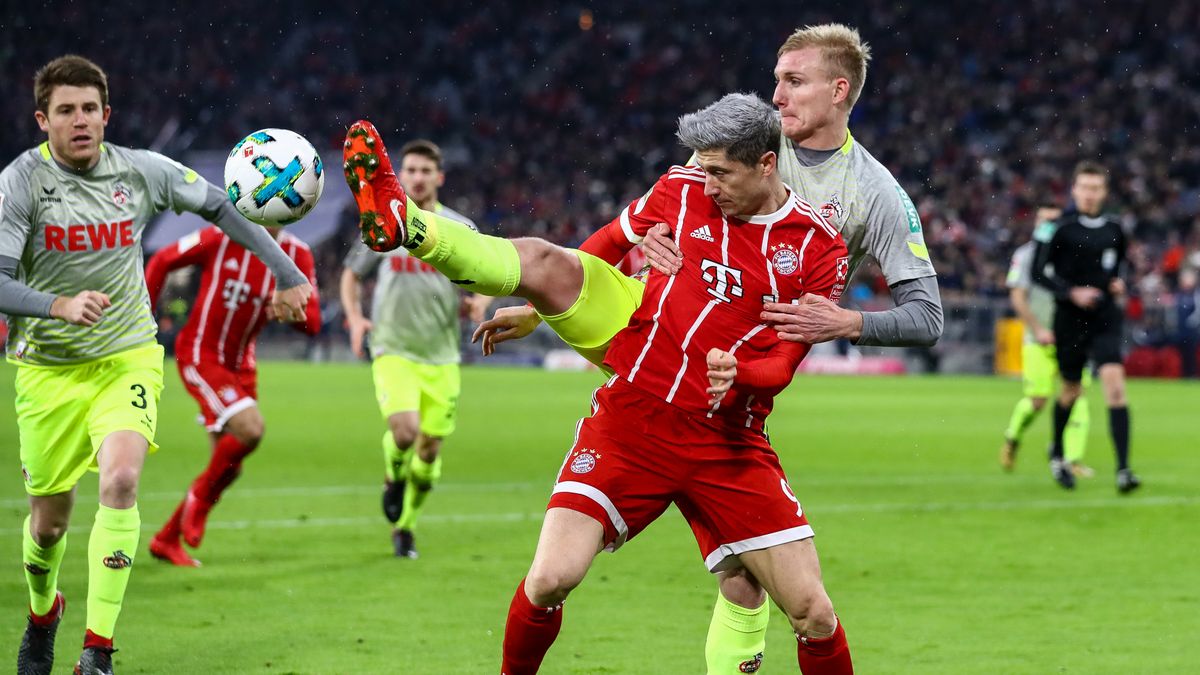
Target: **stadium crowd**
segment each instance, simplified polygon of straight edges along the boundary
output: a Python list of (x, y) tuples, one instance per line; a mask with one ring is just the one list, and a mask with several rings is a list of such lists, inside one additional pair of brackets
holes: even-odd
[[(850, 129), (898, 178), (920, 210), (944, 297), (950, 303), (1002, 297), (1009, 253), (1029, 236), (1033, 207), (1046, 197), (1065, 202), (1071, 167), (1079, 158), (1101, 159), (1112, 172), (1111, 206), (1134, 239), (1132, 313), (1141, 343), (1185, 345), (1184, 369), (1196, 373), (1197, 271), (1200, 267), (1200, 62), (1200, 6), (1155, 0), (1117, 7), (1041, 0), (973, 6), (969, 12), (951, 11), (949, 3), (897, 3), (869, 0), (835, 10), (767, 1), (737, 8), (736, 22), (700, 0), (667, 3), (611, 2), (593, 6), (558, 2), (397, 4), (348, 0), (332, 5), (311, 0), (289, 3), (289, 17), (250, 30), (233, 26), (229, 18), (239, 8), (223, 0), (190, 6), (117, 0), (102, 5), (29, 5), (5, 14), (5, 39), (0, 46), (0, 108), (9, 126), (0, 143), (5, 163), (40, 136), (31, 113), (31, 80), (36, 67), (60, 53), (79, 52), (102, 63), (119, 103), (106, 136), (115, 143), (160, 147), (172, 156), (225, 146), (254, 128), (287, 125), (332, 152), (350, 121), (368, 116), (390, 137), (430, 137), (443, 146), (448, 166), (447, 202), (491, 231), (577, 244), (683, 155), (672, 136), (676, 118), (732, 90), (752, 90), (770, 96), (775, 48), (796, 25), (835, 20), (857, 25), (875, 52), (870, 75)], [(338, 235), (316, 251), (325, 293), (333, 295), (345, 238)], [(854, 296), (864, 302), (887, 295), (879, 276), (862, 275)]]

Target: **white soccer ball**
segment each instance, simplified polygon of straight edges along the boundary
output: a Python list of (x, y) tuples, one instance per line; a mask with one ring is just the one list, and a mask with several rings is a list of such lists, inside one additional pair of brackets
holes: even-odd
[(240, 213), (253, 222), (267, 226), (281, 226), (296, 222), (307, 214), (316, 204), (322, 193), (324, 179), (323, 164), (319, 155), (310, 143), (297, 133), (283, 129), (268, 128), (250, 134), (235, 145), (227, 158), (224, 171), (226, 193)]

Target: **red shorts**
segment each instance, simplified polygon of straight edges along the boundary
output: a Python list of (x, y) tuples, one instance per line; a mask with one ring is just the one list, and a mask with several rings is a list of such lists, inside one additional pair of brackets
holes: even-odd
[(231, 417), (241, 411), (257, 405), (257, 371), (232, 371), (221, 366), (209, 364), (192, 364), (176, 361), (184, 385), (188, 392), (199, 404), (201, 411), (198, 421), (210, 432), (220, 432)]
[(604, 525), (608, 550), (613, 551), (653, 522), (672, 503), (676, 504), (692, 529), (707, 568), (713, 572), (739, 567), (738, 554), (813, 537), (813, 532), (766, 437), (748, 430), (714, 426), (639, 390), (616, 377), (596, 392), (592, 416), (580, 422), (574, 445), (565, 458), (547, 508), (563, 507), (591, 516)]

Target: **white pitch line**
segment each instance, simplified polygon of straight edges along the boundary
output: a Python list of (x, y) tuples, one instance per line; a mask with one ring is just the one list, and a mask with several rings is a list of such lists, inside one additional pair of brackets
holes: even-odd
[[(1143, 497), (1132, 496), (1068, 500), (1033, 500), (1002, 502), (970, 502), (825, 504), (807, 512), (818, 517), (827, 513), (880, 513), (903, 512), (913, 513), (946, 512), (1052, 510), (1076, 510), (1121, 507), (1155, 507), (1200, 505), (1200, 496), (1177, 496)], [(355, 526), (378, 527), (384, 523), (378, 516), (332, 518), (298, 518), (224, 521), (211, 521), (207, 529), (226, 530), (315, 528)], [(429, 514), (422, 516), (422, 522), (457, 524), (541, 521), (544, 512), (504, 512), (452, 514)], [(0, 536), (21, 534), (21, 528), (0, 528)], [(157, 523), (143, 523), (142, 531), (157, 531)], [(71, 530), (80, 531), (91, 523), (72, 523)]]

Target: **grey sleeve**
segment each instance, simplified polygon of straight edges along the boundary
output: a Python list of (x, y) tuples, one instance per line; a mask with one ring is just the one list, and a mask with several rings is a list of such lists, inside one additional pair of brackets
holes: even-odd
[(16, 272), (20, 261), (8, 256), (0, 255), (0, 314), (11, 316), (19, 316), (49, 318), (51, 305), (56, 298), (54, 294), (37, 291), (16, 280)]
[(384, 259), (385, 254), (374, 252), (358, 240), (351, 244), (350, 250), (344, 259), (343, 266), (349, 269), (360, 279), (364, 279), (373, 274)]
[(210, 183), (205, 182), (208, 189), (204, 201), (195, 211), (198, 215), (215, 224), (235, 241), (249, 250), (265, 263), (277, 279), (279, 289), (286, 289), (308, 283), (308, 279), (264, 228), (245, 219), (237, 211), (224, 192)]
[(901, 186), (882, 168), (871, 184), (864, 187), (864, 192), (870, 193), (865, 219), (866, 223), (866, 233), (864, 239), (868, 252), (878, 263), (882, 273), (890, 287), (900, 282), (923, 277), (931, 277), (936, 274), (924, 240), (922, 227), (917, 209)]
[(861, 335), (856, 344), (866, 346), (933, 346), (942, 334), (944, 319), (936, 277), (928, 276), (900, 282), (891, 287), (891, 295), (897, 307), (884, 311), (862, 313), (863, 323)]

